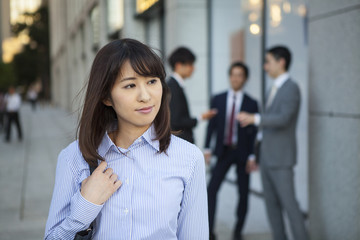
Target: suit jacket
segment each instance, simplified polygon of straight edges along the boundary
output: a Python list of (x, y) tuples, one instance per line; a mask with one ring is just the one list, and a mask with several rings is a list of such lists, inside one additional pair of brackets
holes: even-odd
[(187, 101), (186, 97), (182, 88), (172, 76), (167, 83), (171, 93), (170, 103), (171, 123), (171, 127), (173, 131), (180, 131), (180, 134), (178, 136), (192, 143), (194, 143), (193, 131), (192, 130), (197, 124), (197, 118), (191, 118), (190, 115)]
[[(226, 122), (227, 96), (228, 92), (224, 92), (214, 97), (211, 102), (211, 108), (216, 108), (218, 111), (217, 115), (210, 120), (208, 124), (205, 144), (205, 148), (209, 148), (212, 136), (216, 134), (215, 144), (215, 148), (213, 152), (217, 157), (221, 157), (223, 153), (224, 149), (224, 142)], [(254, 153), (254, 143), (256, 136), (257, 132), (257, 128), (253, 125), (248, 126), (243, 129), (237, 121), (238, 126), (237, 127), (237, 145), (236, 150), (239, 157), (241, 161), (247, 161), (249, 155)], [(240, 111), (245, 111), (251, 113), (258, 113), (258, 105), (256, 101), (251, 98), (251, 97), (244, 93), (242, 103), (240, 107)]]
[(270, 106), (262, 112), (260, 126), (263, 131), (263, 137), (260, 149), (260, 158), (261, 164), (271, 167), (293, 167), (296, 163), (296, 128), (300, 104), (300, 91), (298, 85), (292, 80), (288, 79), (278, 90)]

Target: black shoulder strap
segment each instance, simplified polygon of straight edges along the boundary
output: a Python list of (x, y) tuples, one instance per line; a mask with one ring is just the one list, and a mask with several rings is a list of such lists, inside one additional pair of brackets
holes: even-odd
[(90, 176), (93, 172), (97, 167), (98, 166), (94, 167), (90, 165), (89, 164), (90, 170)]
[[(90, 170), (90, 176), (93, 172), (97, 167), (98, 166), (95, 167), (89, 164)], [(94, 220), (90, 225), (88, 229), (91, 230), (92, 230), (94, 225), (95, 225), (95, 218)]]

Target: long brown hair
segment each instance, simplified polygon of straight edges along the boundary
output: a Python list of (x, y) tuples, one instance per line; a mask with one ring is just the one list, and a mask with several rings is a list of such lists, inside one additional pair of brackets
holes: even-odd
[(91, 69), (85, 97), (83, 109), (78, 126), (78, 138), (80, 150), (85, 160), (91, 165), (95, 165), (97, 160), (105, 160), (99, 154), (97, 150), (106, 131), (109, 127), (117, 118), (116, 114), (112, 107), (106, 106), (103, 101), (110, 98), (110, 93), (116, 79), (119, 74), (124, 63), (128, 60), (132, 67), (137, 74), (148, 77), (158, 77), (161, 81), (163, 92), (161, 102), (161, 106), (154, 122), (156, 133), (156, 140), (159, 140), (160, 149), (160, 153), (165, 152), (169, 146), (171, 137), (170, 122), (169, 99), (169, 90), (165, 81), (166, 73), (162, 62), (158, 55), (150, 48), (144, 44), (134, 39), (123, 39), (113, 41), (104, 46), (96, 55)]

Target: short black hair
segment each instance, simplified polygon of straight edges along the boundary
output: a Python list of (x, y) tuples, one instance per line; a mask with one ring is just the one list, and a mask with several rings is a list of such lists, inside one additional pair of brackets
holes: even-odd
[(281, 59), (282, 57), (285, 61), (285, 69), (287, 72), (290, 66), (291, 60), (291, 53), (287, 47), (279, 45), (271, 48), (267, 50), (267, 53), (269, 53), (277, 60)]
[(173, 71), (175, 67), (175, 64), (179, 62), (183, 64), (188, 64), (186, 63), (192, 64), (195, 62), (196, 58), (192, 51), (189, 49), (185, 47), (179, 47), (172, 52), (168, 60), (169, 63)]
[(231, 75), (233, 68), (238, 67), (242, 68), (244, 71), (246, 79), (248, 79), (249, 74), (249, 70), (248, 67), (242, 62), (238, 61), (233, 63), (232, 63), (229, 69), (229, 73), (228, 71), (229, 76)]

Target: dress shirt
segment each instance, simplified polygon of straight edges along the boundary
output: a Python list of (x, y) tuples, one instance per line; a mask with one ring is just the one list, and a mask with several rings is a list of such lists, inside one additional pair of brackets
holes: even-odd
[(6, 106), (6, 110), (9, 112), (16, 112), (20, 109), (21, 103), (21, 99), (19, 94), (15, 93), (14, 94), (8, 95), (7, 94), (6, 100), (7, 104)]
[(204, 158), (200, 150), (194, 145), (175, 136), (171, 136), (171, 142), (167, 152), (159, 154), (159, 140), (153, 140), (156, 136), (154, 127), (152, 126), (127, 149), (118, 148), (112, 141), (106, 132), (98, 149), (98, 153), (107, 160), (108, 167), (112, 168), (122, 182), (122, 186), (102, 205), (96, 205), (83, 198), (80, 192), (81, 182), (89, 176), (89, 167), (82, 156), (77, 141), (73, 142), (59, 154), (54, 191), (45, 231), (45, 239), (73, 239), (76, 232), (86, 229), (95, 218), (96, 220), (93, 239), (127, 239), (172, 240), (179, 239), (209, 239), (207, 200)]
[[(225, 126), (224, 141), (224, 145), (227, 145), (227, 141), (228, 137), (229, 127), (227, 123), (229, 123), (229, 119), (231, 115), (231, 114), (232, 109), (234, 94), (236, 99), (235, 106), (235, 111), (234, 116), (235, 116), (240, 112), (244, 94), (242, 90), (236, 91), (229, 89), (227, 96), (226, 115), (226, 119), (225, 121), (227, 125)], [(235, 144), (237, 143), (237, 138), (238, 124), (236, 119), (235, 118), (234, 122), (232, 139), (232, 143)], [(212, 154), (212, 153), (211, 149), (207, 148), (204, 149), (204, 154)], [(255, 160), (255, 156), (256, 155), (253, 154), (249, 155), (248, 160)]]
[(173, 78), (177, 81), (180, 86), (180, 87), (184, 89), (185, 85), (185, 81), (178, 73), (174, 72), (172, 75)]
[[(234, 97), (235, 95), (235, 101), (236, 99), (235, 106), (235, 110), (234, 117), (240, 112), (240, 108), (243, 100), (243, 93), (241, 90), (237, 91), (230, 89), (228, 92), (227, 96), (226, 115), (226, 121), (224, 141), (224, 145), (227, 145), (227, 141), (229, 133), (229, 128), (230, 128), (229, 124), (233, 105)], [(235, 119), (233, 123), (232, 134), (232, 143), (235, 145), (237, 142), (237, 137), (238, 125), (236, 120)]]
[[(277, 90), (281, 88), (281, 86), (290, 78), (290, 74), (289, 76), (288, 72), (285, 72), (277, 77), (277, 78), (272, 81), (274, 81), (273, 84), (274, 85), (276, 86)], [(255, 114), (254, 117), (254, 124), (257, 126), (259, 126), (261, 122), (261, 115), (259, 114)], [(258, 139), (260, 135), (261, 136), (260, 139), (262, 138), (262, 134), (261, 133), (258, 135)], [(272, 98), (274, 99), (276, 95)]]

